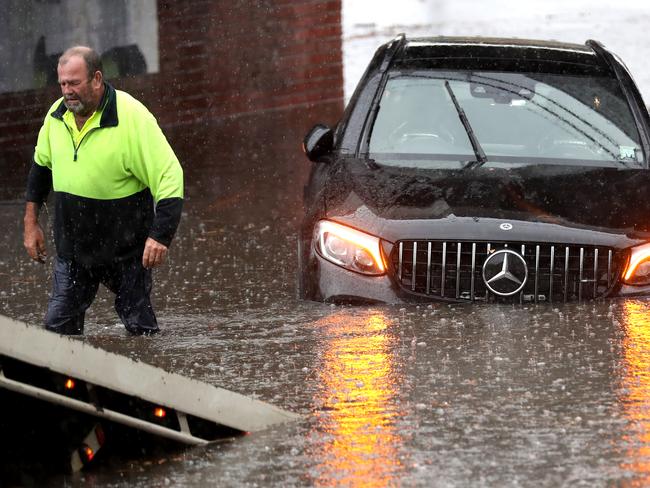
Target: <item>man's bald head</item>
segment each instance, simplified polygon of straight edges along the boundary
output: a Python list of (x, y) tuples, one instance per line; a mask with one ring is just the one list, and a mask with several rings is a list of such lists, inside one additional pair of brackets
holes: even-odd
[(95, 50), (86, 46), (75, 46), (66, 50), (59, 58), (58, 64), (62, 66), (66, 64), (72, 57), (79, 57), (83, 59), (86, 65), (89, 79), (92, 78), (97, 71), (102, 72), (102, 65), (101, 58)]

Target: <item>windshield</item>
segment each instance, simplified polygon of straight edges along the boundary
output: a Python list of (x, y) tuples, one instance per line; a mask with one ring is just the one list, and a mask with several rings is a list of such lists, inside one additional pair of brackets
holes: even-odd
[[(457, 168), (475, 164), (506, 167), (534, 164), (556, 164), (610, 167), (642, 167), (643, 155), (634, 118), (616, 79), (600, 76), (568, 75), (560, 74), (429, 70), (406, 73), (394, 73), (387, 82), (368, 143), (368, 157), (387, 165), (433, 168)], [(486, 155), (486, 161), (479, 160), (476, 145), (472, 146), (472, 137)]]

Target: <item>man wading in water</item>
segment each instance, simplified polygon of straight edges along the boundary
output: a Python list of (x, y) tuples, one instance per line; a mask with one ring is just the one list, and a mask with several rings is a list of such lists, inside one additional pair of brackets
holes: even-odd
[(54, 236), (57, 254), (54, 261), (53, 286), (44, 323), (48, 330), (64, 334), (83, 334), (85, 312), (92, 302), (101, 282), (115, 294), (115, 309), (128, 331), (134, 334), (151, 334), (159, 330), (150, 300), (152, 284), (151, 269), (163, 263), (180, 219), (183, 200), (183, 173), (179, 162), (153, 116), (144, 105), (126, 93), (115, 89), (103, 80), (101, 60), (92, 48), (77, 46), (69, 49), (60, 57), (57, 70), (62, 96), (48, 111), (39, 133), (32, 166), (28, 177), (24, 223), (24, 244), (31, 258), (43, 262), (46, 254), (44, 234), (38, 222), (39, 209), (53, 188), (54, 192)]

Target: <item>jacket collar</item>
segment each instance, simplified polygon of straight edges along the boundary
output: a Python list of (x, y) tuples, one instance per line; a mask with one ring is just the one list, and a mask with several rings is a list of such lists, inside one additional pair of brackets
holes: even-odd
[[(105, 87), (104, 94), (100, 102), (99, 106), (103, 108), (99, 127), (113, 127), (117, 126), (119, 121), (118, 119), (116, 97), (116, 90), (109, 83), (105, 82), (103, 87)], [(56, 109), (50, 115), (56, 119), (63, 120), (63, 116), (67, 109), (63, 101), (63, 99)]]

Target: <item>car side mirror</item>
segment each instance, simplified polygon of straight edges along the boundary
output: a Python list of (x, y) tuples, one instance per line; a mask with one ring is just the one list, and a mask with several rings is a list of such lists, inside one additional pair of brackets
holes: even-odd
[(308, 158), (312, 161), (318, 161), (323, 156), (332, 150), (334, 145), (334, 139), (332, 129), (326, 125), (322, 124), (317, 124), (309, 131), (303, 140), (303, 150)]

